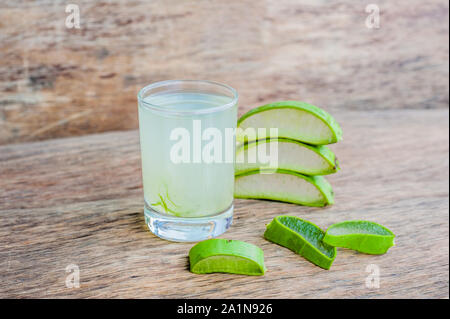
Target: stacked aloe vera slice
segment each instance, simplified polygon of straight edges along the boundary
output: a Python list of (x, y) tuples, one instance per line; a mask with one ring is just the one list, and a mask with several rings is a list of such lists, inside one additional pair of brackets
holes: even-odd
[[(292, 101), (282, 101), (261, 106), (251, 110), (242, 116), (238, 121), (237, 141), (235, 173), (235, 198), (268, 199), (310, 206), (322, 206), (334, 204), (334, 196), (332, 188), (323, 175), (336, 173), (339, 169), (338, 161), (334, 153), (325, 145), (336, 143), (342, 139), (342, 131), (339, 125), (330, 114), (319, 108), (304, 102)], [(266, 154), (277, 149), (277, 155), (276, 166), (271, 165), (268, 155), (262, 160), (257, 154)], [(276, 128), (278, 132), (276, 138), (270, 135), (270, 129)]]

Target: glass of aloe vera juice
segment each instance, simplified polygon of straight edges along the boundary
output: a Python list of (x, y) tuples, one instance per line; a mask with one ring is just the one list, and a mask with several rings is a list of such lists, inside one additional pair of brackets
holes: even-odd
[(217, 236), (226, 231), (231, 225), (233, 213), (235, 137), (238, 96), (236, 90), (226, 85), (208, 81), (186, 80), (171, 80), (151, 84), (141, 89), (138, 94), (139, 123), (144, 197), (144, 212), (146, 224), (153, 233), (161, 238), (173, 241), (198, 241)]

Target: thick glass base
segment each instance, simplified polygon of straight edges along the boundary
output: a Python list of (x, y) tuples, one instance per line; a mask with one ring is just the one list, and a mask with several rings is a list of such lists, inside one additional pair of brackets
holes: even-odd
[(144, 209), (145, 221), (151, 232), (152, 232), (157, 236), (165, 240), (181, 242), (192, 242), (199, 241), (216, 237), (222, 234), (231, 226), (233, 217), (233, 205), (223, 212), (212, 216), (190, 218), (176, 217), (162, 214), (145, 205)]

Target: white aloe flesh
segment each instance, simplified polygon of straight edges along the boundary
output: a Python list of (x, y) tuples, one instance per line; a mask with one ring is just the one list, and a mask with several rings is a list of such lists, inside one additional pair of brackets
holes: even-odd
[(284, 170), (278, 170), (275, 172), (269, 171), (266, 175), (263, 171), (257, 170), (244, 173), (235, 177), (235, 198), (258, 199), (263, 199), (280, 201), (309, 206), (324, 206), (334, 204), (333, 193), (331, 186), (323, 176), (306, 176), (295, 172)]
[[(238, 130), (237, 141), (250, 141), (270, 137), (270, 128), (278, 128), (278, 137), (294, 139), (308, 144), (317, 145), (323, 145), (335, 143), (342, 139), (342, 131), (339, 125), (329, 113), (313, 105), (307, 103), (295, 101), (283, 101), (265, 105), (252, 109), (241, 117), (238, 121), (238, 127), (243, 130)], [(248, 135), (248, 128), (253, 129), (257, 132), (257, 136)], [(258, 133), (258, 128), (266, 129)]]
[[(308, 145), (294, 140), (278, 138), (280, 139), (268, 139), (260, 140), (240, 145), (236, 151), (236, 156), (235, 173), (236, 175), (249, 171), (259, 169), (270, 168), (271, 162), (265, 158), (266, 162), (257, 155), (261, 153), (266, 154), (277, 151), (278, 156), (272, 154), (276, 159), (276, 167), (280, 169), (295, 171), (307, 175), (326, 175), (336, 173), (339, 169), (337, 159), (332, 151), (327, 146), (318, 146)], [(272, 147), (272, 144), (277, 144), (277, 147)]]

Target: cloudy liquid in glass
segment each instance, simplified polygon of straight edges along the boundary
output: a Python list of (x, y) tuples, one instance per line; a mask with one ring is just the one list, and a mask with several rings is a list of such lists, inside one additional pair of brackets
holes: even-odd
[[(182, 217), (198, 217), (214, 215), (224, 211), (229, 208), (233, 201), (234, 179), (234, 164), (225, 160), (226, 147), (225, 138), (225, 128), (235, 128), (237, 119), (237, 105), (232, 106), (220, 111), (202, 114), (191, 114), (191, 113), (221, 106), (231, 102), (233, 98), (223, 95), (196, 93), (178, 93), (174, 92), (147, 96), (143, 101), (169, 111), (165, 112), (148, 108), (143, 105), (139, 106), (140, 137), (142, 161), (144, 198), (147, 205), (159, 213)], [(223, 160), (219, 162), (206, 163), (202, 160), (195, 162), (195, 156), (199, 154), (198, 147), (201, 153), (210, 140), (198, 139), (198, 125), (201, 125), (201, 134), (206, 129), (212, 127), (218, 129), (222, 136), (221, 151)], [(171, 133), (180, 128), (189, 135), (189, 162), (174, 163), (171, 151), (174, 146), (180, 139), (171, 139)]]

